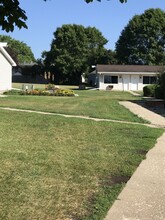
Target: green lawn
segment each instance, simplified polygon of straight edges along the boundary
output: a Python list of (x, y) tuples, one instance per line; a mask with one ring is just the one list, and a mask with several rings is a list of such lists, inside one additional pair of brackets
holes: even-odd
[(136, 100), (137, 98), (127, 92), (103, 91), (93, 91), (85, 90), (87, 91), (74, 90), (80, 96), (76, 97), (61, 97), (27, 96), (9, 96), (6, 98), (1, 98), (0, 107), (14, 107), (22, 109), (26, 109), (44, 111), (50, 112), (67, 114), (80, 115), (99, 118), (104, 118), (118, 120), (125, 120), (135, 122), (144, 122), (144, 120), (139, 118), (132, 113), (131, 113), (117, 102), (121, 100)]
[[(18, 89), (22, 89), (22, 86), (23, 84), (28, 85), (28, 84), (33, 85), (29, 83), (12, 83), (12, 87)], [(60, 85), (59, 87), (63, 89), (78, 89), (78, 86), (70, 85)], [(45, 88), (47, 84), (32, 84), (34, 85), (34, 89), (45, 89)]]
[[(7, 220), (37, 220), (98, 220), (102, 220), (115, 199), (135, 170), (139, 164), (145, 157), (146, 152), (154, 146), (158, 137), (163, 133), (162, 129), (151, 128), (141, 125), (135, 125), (121, 124), (109, 122), (97, 122), (83, 119), (65, 118), (59, 116), (41, 115), (33, 113), (15, 112), (0, 110), (0, 160), (1, 164), (0, 169), (0, 219)], [(133, 99), (132, 95), (125, 93), (113, 93), (93, 91), (78, 91), (80, 97), (32, 97), (12, 96), (5, 98), (0, 98), (0, 106), (9, 106), (47, 111), (73, 113), (78, 114), (80, 110), (85, 114), (95, 112), (95, 116), (101, 114), (101, 117), (117, 118), (138, 121), (137, 117), (133, 115), (117, 104), (117, 100), (122, 99)], [(115, 102), (115, 109), (110, 107), (114, 104), (109, 104)], [(122, 116), (119, 111), (123, 111), (126, 116)], [(87, 111), (84, 104), (89, 104)], [(93, 99), (93, 105), (89, 103)], [(108, 104), (107, 107), (101, 105)]]

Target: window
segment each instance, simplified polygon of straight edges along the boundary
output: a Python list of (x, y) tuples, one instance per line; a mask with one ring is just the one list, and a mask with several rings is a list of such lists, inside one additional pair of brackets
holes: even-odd
[(143, 84), (155, 84), (156, 82), (156, 76), (143, 76)]
[(107, 84), (112, 83), (113, 84), (117, 84), (118, 82), (118, 76), (111, 76), (105, 75), (104, 78), (104, 83)]

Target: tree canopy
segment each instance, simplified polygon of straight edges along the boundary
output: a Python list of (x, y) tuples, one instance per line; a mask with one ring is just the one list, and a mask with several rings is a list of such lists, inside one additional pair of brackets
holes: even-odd
[[(13, 31), (16, 25), (19, 29), (23, 28), (27, 28), (26, 22), (27, 18), (25, 10), (23, 10), (20, 6), (19, 0), (0, 0), (0, 26), (3, 28), (1, 29), (7, 31), (5, 32)], [(93, 0), (82, 0), (88, 3), (91, 2), (95, 1)], [(122, 3), (128, 1), (126, 0), (118, 0)], [(96, 0), (99, 1), (101, 2), (101, 0)], [(48, 0), (43, 0), (46, 1)]]
[(4, 35), (0, 35), (0, 42), (6, 42), (8, 43), (8, 47), (5, 49), (7, 49), (9, 53), (15, 61), (16, 62), (19, 64), (23, 63), (27, 63), (34, 62), (35, 60), (35, 59), (30, 47), (25, 44), (25, 43), (14, 39), (9, 36)]
[(121, 33), (120, 37), (116, 44), (116, 52), (119, 63), (126, 64), (137, 64), (156, 65), (165, 64), (165, 12), (160, 9), (148, 9), (144, 13), (140, 15), (136, 15), (130, 20), (128, 24)]
[(89, 27), (85, 28), (85, 27), (81, 25), (77, 25), (64, 25), (58, 28), (54, 33), (54, 38), (52, 41), (51, 48), (49, 52), (44, 52), (43, 54), (45, 58), (45, 62), (48, 67), (52, 65), (56, 67), (56, 71), (62, 75), (66, 80), (68, 77), (68, 82), (70, 81), (75, 83), (79, 83), (79, 80), (82, 73), (87, 72), (90, 66), (97, 63), (101, 56), (105, 55), (105, 50), (104, 46), (108, 41), (102, 36), (101, 32), (94, 27)]

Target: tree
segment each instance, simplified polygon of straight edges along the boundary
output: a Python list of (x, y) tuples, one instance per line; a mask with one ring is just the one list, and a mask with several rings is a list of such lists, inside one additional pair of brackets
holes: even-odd
[(135, 15), (129, 22), (122, 32), (120, 37), (116, 44), (116, 51), (117, 57), (120, 63), (125, 64), (142, 64), (157, 65), (165, 63), (165, 12), (160, 9), (148, 9), (143, 14), (139, 15)]
[[(25, 10), (21, 9), (19, 5), (19, 1), (17, 0), (0, 0), (0, 26), (3, 28), (1, 29), (7, 31), (5, 32), (13, 31), (15, 26), (16, 26), (20, 29), (23, 28), (27, 28), (26, 22), (27, 18)], [(87, 3), (92, 2), (94, 1), (92, 0), (83, 0), (87, 2)], [(120, 0), (121, 3), (126, 2), (126, 0)], [(102, 0), (98, 0), (96, 1), (100, 1)], [(46, 1), (48, 0), (43, 0)]]
[(4, 35), (0, 35), (0, 42), (6, 42), (8, 43), (8, 47), (6, 48), (9, 53), (14, 60), (19, 64), (24, 63), (30, 63), (35, 61), (35, 59), (30, 47), (28, 47), (25, 43), (14, 39), (9, 36)]
[(19, 7), (19, 1), (17, 0), (0, 0), (0, 24), (2, 28), (2, 30), (5, 30), (6, 32), (13, 31), (15, 25), (19, 28), (23, 28), (21, 27), (27, 28), (27, 26), (25, 22), (27, 19), (27, 17), (25, 11)]
[(118, 62), (116, 56), (116, 52), (108, 49), (109, 50), (105, 50), (103, 54), (98, 61), (98, 63), (103, 64), (117, 64)]
[(93, 27), (88, 27), (86, 28), (81, 25), (77, 25), (64, 25), (58, 28), (54, 33), (54, 38), (52, 42), (50, 52), (44, 52), (45, 62), (48, 66), (55, 66), (56, 71), (61, 75), (62, 80), (68, 79), (68, 83), (75, 83), (75, 84), (79, 83), (80, 77), (82, 73), (87, 72), (90, 66), (97, 63), (100, 57), (104, 54), (105, 50), (104, 45), (108, 42), (102, 35), (100, 31)]

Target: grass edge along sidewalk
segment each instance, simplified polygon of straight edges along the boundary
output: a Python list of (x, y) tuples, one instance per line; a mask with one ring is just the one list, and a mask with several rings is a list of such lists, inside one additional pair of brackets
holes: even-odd
[(22, 112), (33, 113), (44, 115), (49, 115), (60, 116), (68, 118), (77, 118), (82, 119), (91, 120), (99, 122), (103, 121), (106, 122), (122, 123), (126, 124), (143, 125), (149, 127), (156, 127), (154, 128), (158, 127), (158, 125), (150, 124), (139, 123), (137, 122), (124, 121), (109, 119), (94, 118), (86, 116), (76, 115), (71, 115), (55, 113), (39, 111), (35, 111), (26, 109), (20, 109), (5, 107), (0, 107), (0, 109), (10, 111)]

